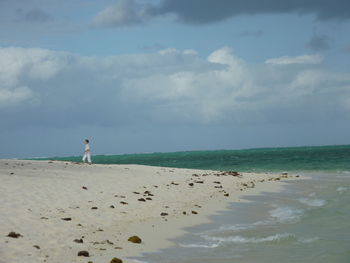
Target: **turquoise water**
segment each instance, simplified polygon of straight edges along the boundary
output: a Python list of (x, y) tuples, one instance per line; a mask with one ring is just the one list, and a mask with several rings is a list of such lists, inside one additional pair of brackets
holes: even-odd
[[(350, 145), (343, 146), (302, 147), (278, 148), (268, 148), (241, 150), (194, 151), (184, 152), (162, 153), (138, 154), (112, 155), (97, 155), (92, 158), (94, 163), (107, 164), (139, 164), (157, 166), (184, 168), (224, 170), (255, 171), (271, 171), (336, 171), (350, 171)], [(45, 158), (50, 159), (72, 161), (81, 161), (81, 156), (73, 156), (71, 157), (63, 157)]]

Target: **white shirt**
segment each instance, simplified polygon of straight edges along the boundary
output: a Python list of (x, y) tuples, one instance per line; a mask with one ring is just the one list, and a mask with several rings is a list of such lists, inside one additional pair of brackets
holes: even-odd
[(86, 144), (85, 147), (85, 152), (89, 152), (90, 151), (90, 147), (89, 144)]

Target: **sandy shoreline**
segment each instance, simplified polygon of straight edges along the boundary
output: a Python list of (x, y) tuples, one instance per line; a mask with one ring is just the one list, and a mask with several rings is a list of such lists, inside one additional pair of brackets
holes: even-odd
[[(25, 262), (110, 262), (113, 257), (121, 258), (125, 262), (135, 262), (129, 258), (145, 252), (151, 252), (171, 245), (172, 239), (185, 233), (184, 227), (209, 222), (208, 216), (226, 208), (230, 203), (239, 201), (246, 194), (255, 194), (262, 191), (279, 191), (282, 185), (279, 181), (295, 178), (294, 176), (275, 174), (225, 174), (215, 171), (205, 171), (186, 169), (152, 167), (137, 165), (85, 165), (66, 162), (7, 160), (0, 160), (0, 190), (2, 198), (0, 209), (0, 263)], [(127, 241), (128, 237), (138, 235), (142, 240), (142, 244), (135, 244)], [(89, 251), (90, 257), (78, 257), (77, 253), (83, 250)], [(8, 237), (7, 234), (12, 231), (23, 235), (17, 238)], [(81, 239), (82, 243), (73, 242)]]

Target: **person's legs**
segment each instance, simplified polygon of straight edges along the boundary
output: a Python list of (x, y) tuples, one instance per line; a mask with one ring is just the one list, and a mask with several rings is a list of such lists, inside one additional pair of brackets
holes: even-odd
[(87, 157), (87, 154), (85, 153), (82, 159), (82, 160), (84, 163)]
[(91, 155), (92, 154), (88, 153), (87, 154), (88, 163), (89, 163), (93, 162), (91, 160)]

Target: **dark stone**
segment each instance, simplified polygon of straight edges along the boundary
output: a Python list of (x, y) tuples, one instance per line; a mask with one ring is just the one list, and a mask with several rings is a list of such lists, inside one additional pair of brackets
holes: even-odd
[(114, 243), (108, 240), (106, 240), (106, 243), (110, 245), (114, 245)]
[(110, 208), (115, 208), (115, 206), (114, 205), (110, 205)]
[(137, 236), (133, 236), (129, 238), (128, 241), (134, 243), (141, 243), (142, 242), (141, 238), (140, 238)]
[(217, 181), (212, 182), (216, 184), (221, 184), (221, 182)]
[(205, 182), (203, 181), (195, 181), (195, 183), (199, 183), (203, 184)]
[(123, 261), (121, 259), (117, 258), (113, 258), (110, 262), (111, 263), (122, 263)]
[(79, 251), (77, 255), (80, 256), (89, 257), (89, 252), (87, 251)]
[(194, 184), (193, 183), (189, 183), (189, 186), (193, 186)]
[(190, 212), (193, 214), (197, 214), (199, 213), (193, 210)]
[(138, 201), (144, 202), (147, 201), (143, 198), (139, 198)]
[(92, 210), (94, 210), (98, 209), (98, 207), (91, 207)]
[(7, 236), (13, 238), (23, 237), (22, 236), (22, 235), (18, 233), (14, 232), (10, 232)]
[(214, 188), (219, 188), (219, 189), (223, 188), (221, 185), (219, 186), (214, 186)]
[(61, 218), (62, 220), (67, 221), (71, 221), (73, 219), (69, 217), (65, 218)]
[(164, 216), (168, 216), (168, 213), (163, 212), (159, 215)]
[(36, 245), (32, 246), (35, 248), (40, 249), (40, 246)]
[(227, 197), (229, 196), (229, 193), (225, 193), (224, 196)]
[(135, 194), (141, 194), (138, 192), (132, 192)]
[(123, 201), (119, 202), (124, 205), (127, 205), (128, 203)]
[(83, 243), (83, 239), (74, 239), (73, 241), (76, 243)]
[(187, 214), (186, 211), (181, 212), (184, 214), (182, 215), (186, 215)]
[(148, 197), (147, 196), (146, 200), (152, 200), (152, 198)]
[(82, 186), (82, 189), (87, 190), (88, 188), (84, 186)]

